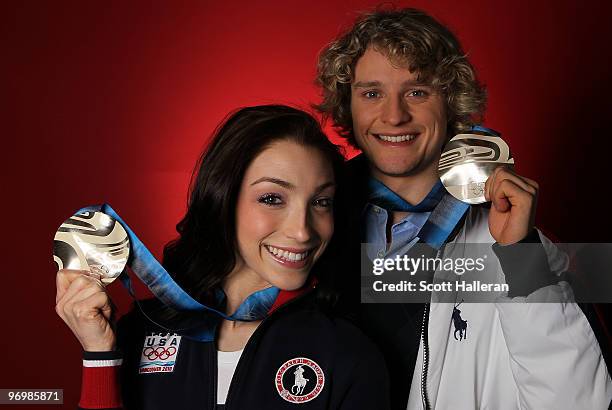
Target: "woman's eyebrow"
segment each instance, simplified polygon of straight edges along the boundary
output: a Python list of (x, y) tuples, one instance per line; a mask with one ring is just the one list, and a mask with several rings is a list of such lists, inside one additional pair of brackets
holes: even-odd
[[(261, 177), (249, 185), (252, 186), (264, 182), (268, 182), (276, 184), (281, 186), (287, 189), (295, 189), (295, 185), (287, 181), (278, 178), (270, 177)], [(320, 185), (316, 188), (316, 192), (318, 193), (331, 186), (335, 186), (335, 183), (331, 180)]]
[(337, 185), (332, 181), (331, 181), (324, 183), (317, 187), (316, 192), (318, 193), (324, 190), (329, 187)]
[(287, 189), (291, 189), (295, 188), (295, 186), (289, 182), (281, 179), (270, 177), (262, 177), (250, 184), (252, 186), (262, 182), (268, 182), (277, 184)]

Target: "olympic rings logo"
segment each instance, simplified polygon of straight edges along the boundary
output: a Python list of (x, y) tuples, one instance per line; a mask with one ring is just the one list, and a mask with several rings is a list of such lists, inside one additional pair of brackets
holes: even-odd
[(156, 359), (165, 360), (172, 356), (176, 353), (177, 349), (173, 346), (166, 348), (160, 346), (156, 348), (148, 347), (143, 350), (143, 355), (150, 360)]

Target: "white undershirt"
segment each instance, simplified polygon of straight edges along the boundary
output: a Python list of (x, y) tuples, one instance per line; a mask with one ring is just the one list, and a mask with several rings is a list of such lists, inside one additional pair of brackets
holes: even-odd
[(217, 404), (225, 404), (231, 381), (239, 360), (244, 349), (238, 351), (230, 352), (217, 351), (218, 374), (217, 383)]

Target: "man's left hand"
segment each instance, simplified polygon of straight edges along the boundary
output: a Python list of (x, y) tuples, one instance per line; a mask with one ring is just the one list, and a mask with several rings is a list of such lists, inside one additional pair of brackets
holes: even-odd
[(507, 167), (502, 166), (496, 169), (485, 183), (485, 199), (492, 202), (488, 220), (490, 233), (499, 244), (507, 245), (521, 241), (535, 226), (535, 214), (539, 187), (537, 182), (525, 177), (517, 175), (514, 171)]

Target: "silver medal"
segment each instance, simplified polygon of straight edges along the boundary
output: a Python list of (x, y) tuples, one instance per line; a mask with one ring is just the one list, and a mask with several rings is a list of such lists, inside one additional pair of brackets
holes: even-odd
[(497, 167), (503, 165), (513, 167), (514, 161), (508, 145), (501, 137), (482, 131), (475, 131), (474, 133), (457, 135), (452, 138), (443, 149), (438, 168), (440, 178), (449, 193), (461, 201), (471, 204), (477, 204), (486, 202), (484, 194), (485, 182)]
[(101, 281), (105, 284), (111, 283), (123, 272), (128, 260), (130, 248), (130, 243), (126, 232), (122, 225), (113, 218), (103, 212), (85, 211), (74, 215), (64, 222), (57, 231), (54, 238), (53, 254), (54, 260), (60, 269), (66, 269), (87, 270), (101, 276)]

